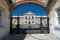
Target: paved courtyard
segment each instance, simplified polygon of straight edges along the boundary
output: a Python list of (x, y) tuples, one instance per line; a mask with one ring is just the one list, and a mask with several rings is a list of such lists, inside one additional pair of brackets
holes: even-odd
[(18, 34), (14, 35), (8, 35), (6, 36), (2, 39), (0, 40), (24, 40), (24, 39), (26, 35), (25, 34), (21, 34), (17, 35)]
[[(18, 34), (20, 35), (9, 35), (5, 36), (2, 40), (47, 40), (49, 39), (47, 37), (43, 38), (41, 38), (43, 37), (35, 34), (29, 34), (31, 35), (27, 34), (28, 35), (22, 34)], [(36, 38), (36, 36), (37, 36), (37, 37)], [(46, 39), (46, 38), (47, 38), (48, 39)]]
[(10, 34), (6, 36), (2, 39), (0, 40), (60, 40), (60, 38), (56, 37), (52, 32), (49, 34), (11, 34), (13, 35)]

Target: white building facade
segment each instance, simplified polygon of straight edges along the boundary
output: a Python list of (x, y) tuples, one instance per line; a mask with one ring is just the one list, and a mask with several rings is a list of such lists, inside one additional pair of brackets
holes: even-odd
[[(42, 19), (42, 21), (43, 27), (47, 27), (47, 23), (48, 19), (47, 21), (47, 16), (36, 16), (35, 14), (31, 12), (29, 12), (25, 13), (23, 16), (19, 16), (20, 23), (19, 21), (19, 24), (25, 25), (23, 24), (28, 25), (35, 25), (40, 26), (41, 22), (41, 17), (46, 19)], [(13, 16), (12, 15), (13, 19), (12, 23), (17, 25), (17, 19), (16, 19), (18, 16)]]

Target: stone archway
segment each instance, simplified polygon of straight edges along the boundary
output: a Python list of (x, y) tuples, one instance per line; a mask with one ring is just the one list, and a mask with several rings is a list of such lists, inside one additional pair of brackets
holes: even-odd
[[(10, 22), (9, 13), (10, 15), (7, 3), (4, 1), (2, 1), (0, 0), (0, 9), (2, 10), (1, 17), (1, 23), (0, 28), (1, 26), (0, 31), (0, 39), (5, 36), (9, 34), (10, 28)], [(2, 29), (2, 30), (1, 31), (1, 29)]]
[[(10, 30), (12, 30), (12, 13), (14, 13), (13, 11), (17, 8), (20, 8), (20, 6), (24, 8), (26, 7), (27, 10), (28, 10), (27, 13), (29, 10), (31, 10), (32, 12), (35, 12), (34, 9), (32, 7), (34, 7), (35, 4), (36, 8), (39, 8), (39, 7), (37, 7), (37, 5), (40, 6), (42, 9), (41, 10), (39, 9), (40, 11), (39, 13), (42, 13), (44, 15), (42, 12), (43, 12), (43, 11), (41, 12), (41, 10), (46, 10), (44, 12), (46, 12), (47, 14), (45, 16), (47, 16), (47, 20), (46, 21), (47, 21), (47, 25), (48, 27), (44, 28), (40, 30), (46, 29), (49, 30), (49, 18), (48, 18), (48, 12), (47, 12), (47, 9), (43, 5), (41, 5), (39, 3), (36, 3), (36, 2), (31, 2), (31, 1), (29, 1), (26, 3), (26, 2), (22, 2), (22, 3), (20, 3), (17, 5), (16, 6), (13, 6), (12, 10), (11, 10), (11, 15), (10, 16), (11, 16), (11, 19), (10, 20), (11, 22), (10, 22)], [(19, 32), (19, 17), (17, 17), (17, 20), (18, 20), (17, 22), (17, 28), (18, 29), (17, 32)], [(41, 27), (43, 26), (42, 23), (40, 23)], [(40, 22), (42, 22), (42, 16), (41, 19), (40, 19), (41, 21)], [(23, 11), (21, 8), (22, 11), (21, 12), (25, 12), (25, 11)], [(16, 10), (17, 12), (19, 12), (19, 10), (18, 11)], [(39, 15), (41, 16), (41, 14), (38, 14)], [(31, 10), (31, 7), (33, 10)], [(13, 31), (10, 31), (10, 33)], [(26, 5), (25, 7), (24, 5)], [(21, 15), (22, 13), (20, 13)], [(49, 31), (47, 31), (49, 33)], [(16, 16), (17, 14), (15, 15)], [(28, 8), (28, 7), (30, 7)], [(33, 5), (32, 4), (33, 4)], [(24, 7), (23, 6), (24, 6)], [(30, 8), (30, 9), (29, 8)], [(35, 9), (36, 10), (36, 9)], [(38, 9), (37, 9), (38, 10)], [(37, 12), (37, 11), (36, 11)], [(16, 12), (15, 12), (16, 13)], [(37, 13), (36, 13), (37, 14)], [(43, 18), (44, 19), (44, 18)]]

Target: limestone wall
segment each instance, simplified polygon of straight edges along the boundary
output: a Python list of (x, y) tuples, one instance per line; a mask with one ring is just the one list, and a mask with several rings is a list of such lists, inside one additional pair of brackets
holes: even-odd
[(0, 26), (0, 39), (4, 36), (8, 34), (9, 32), (10, 24), (9, 13), (8, 7), (5, 1), (2, 1), (0, 0), (0, 7), (2, 10), (3, 11), (2, 14), (1, 25), (3, 26)]
[(50, 21), (50, 25), (51, 23), (50, 28), (50, 37), (49, 35), (50, 39), (51, 40), (59, 40), (60, 38), (57, 36), (60, 35), (60, 31), (55, 30), (55, 27), (58, 27), (59, 23), (58, 25), (58, 18), (56, 9), (60, 7), (60, 0), (57, 0), (57, 1), (54, 6), (53, 8), (52, 6), (52, 10), (51, 10), (49, 15)]

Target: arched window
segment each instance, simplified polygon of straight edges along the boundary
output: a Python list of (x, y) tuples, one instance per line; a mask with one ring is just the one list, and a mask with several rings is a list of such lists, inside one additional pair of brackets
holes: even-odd
[(58, 21), (60, 25), (60, 6), (57, 10), (58, 16)]
[(2, 10), (0, 8), (0, 25), (1, 23), (1, 22)]

